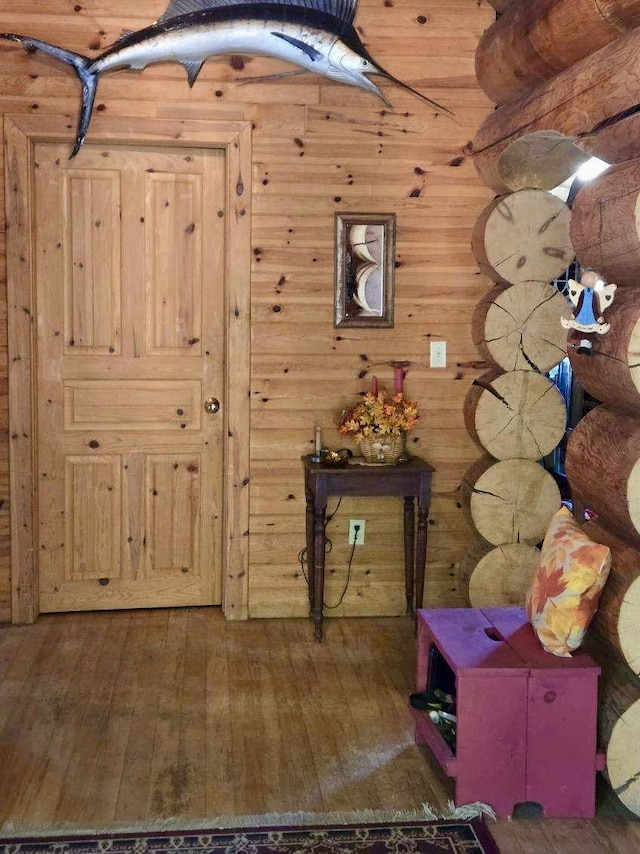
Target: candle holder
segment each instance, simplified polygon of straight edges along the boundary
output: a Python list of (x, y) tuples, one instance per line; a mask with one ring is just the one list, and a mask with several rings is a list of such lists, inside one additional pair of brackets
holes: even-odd
[(336, 450), (323, 449), (322, 464), (326, 466), (339, 468), (348, 465), (349, 461), (353, 456), (352, 450), (343, 447), (342, 449)]
[(353, 456), (351, 449), (343, 448), (336, 450), (331, 450), (327, 448), (322, 448), (319, 454), (314, 453), (307, 456), (310, 462), (336, 468), (343, 467), (347, 465)]
[(312, 462), (317, 463), (321, 462), (323, 454), (322, 441), (322, 429), (318, 424), (315, 428), (315, 449), (314, 453), (310, 458)]

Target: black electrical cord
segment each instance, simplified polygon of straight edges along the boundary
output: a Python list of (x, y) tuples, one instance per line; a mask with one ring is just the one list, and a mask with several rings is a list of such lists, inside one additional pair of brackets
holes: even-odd
[(352, 563), (357, 542), (360, 526), (356, 525), (354, 528), (354, 539), (351, 552), (349, 559), (345, 584), (341, 594), (336, 604), (332, 605), (329, 605), (323, 602), (323, 607), (329, 610), (336, 609), (342, 602), (349, 587)]
[[(330, 610), (337, 608), (342, 602), (345, 596), (349, 586), (353, 559), (360, 529), (360, 525), (354, 525), (354, 540), (348, 563), (345, 585), (339, 598), (337, 603), (333, 605), (329, 605), (323, 601), (323, 607)], [(326, 517), (324, 526), (325, 528), (325, 555), (332, 551), (333, 543), (326, 534), (326, 528), (329, 523), (334, 517), (338, 511), (342, 500), (341, 495), (334, 511)], [(305, 547), (298, 552), (298, 558), (304, 578), (308, 588), (310, 588), (310, 580), (305, 568), (307, 561), (307, 548)]]
[[(342, 496), (340, 496), (337, 504), (333, 512), (326, 516), (324, 524), (325, 532), (325, 555), (331, 552), (333, 544), (329, 537), (326, 534), (326, 527), (336, 514), (342, 501)], [(305, 567), (307, 560), (307, 548), (303, 547), (298, 554), (298, 560), (308, 588), (310, 585), (310, 580), (306, 572)]]
[(334, 517), (338, 511), (339, 507), (340, 507), (343, 496), (340, 496), (338, 502), (334, 511), (329, 515), (327, 517), (325, 521), (325, 528)]

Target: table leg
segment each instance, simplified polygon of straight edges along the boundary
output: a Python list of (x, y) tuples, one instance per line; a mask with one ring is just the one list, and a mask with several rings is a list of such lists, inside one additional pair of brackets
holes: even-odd
[(314, 579), (314, 600), (313, 615), (315, 626), (315, 641), (321, 642), (323, 635), (322, 629), (323, 617), (325, 555), (325, 520), (326, 506), (320, 507), (316, 506), (314, 524), (314, 562), (315, 566)]
[(315, 568), (314, 529), (314, 503), (312, 494), (307, 494), (306, 501), (306, 552), (308, 592), (309, 602), (309, 614), (312, 615), (314, 610)]
[(406, 613), (411, 616), (414, 614), (414, 587), (415, 565), (415, 524), (414, 501), (413, 496), (404, 496), (404, 551), (405, 573)]
[(416, 609), (422, 608), (423, 602), (426, 559), (427, 541), (427, 532), (428, 508), (419, 504), (418, 511), (418, 521), (416, 551)]

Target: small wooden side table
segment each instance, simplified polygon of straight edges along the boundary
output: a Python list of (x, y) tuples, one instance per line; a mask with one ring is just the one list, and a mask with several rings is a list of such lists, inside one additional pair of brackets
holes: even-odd
[[(407, 613), (413, 616), (416, 607), (422, 607), (426, 559), (428, 514), (430, 503), (433, 468), (428, 462), (416, 457), (398, 465), (380, 466), (368, 466), (352, 461), (346, 466), (340, 468), (312, 462), (306, 455), (302, 460), (304, 465), (306, 505), (306, 541), (309, 572), (309, 588), (310, 612), (315, 622), (315, 640), (322, 641), (325, 557), (325, 521), (328, 496), (393, 496), (404, 497), (404, 552)], [(415, 498), (418, 502), (417, 539), (415, 535)]]

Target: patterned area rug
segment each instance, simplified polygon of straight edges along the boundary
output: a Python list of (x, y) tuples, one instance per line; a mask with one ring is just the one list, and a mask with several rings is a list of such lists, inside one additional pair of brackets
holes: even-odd
[(281, 827), (197, 831), (79, 835), (0, 839), (0, 854), (444, 854), (499, 854), (497, 846), (482, 822), (452, 819), (446, 821), (329, 826)]

